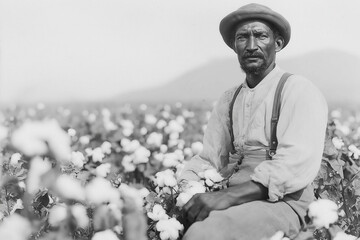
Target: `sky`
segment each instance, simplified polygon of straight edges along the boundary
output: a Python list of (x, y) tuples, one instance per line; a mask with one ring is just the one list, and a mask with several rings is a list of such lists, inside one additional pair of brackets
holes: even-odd
[[(224, 0), (107, 0), (0, 0), (0, 103), (9, 103), (36, 101), (101, 101), (137, 89), (142, 89), (163, 84), (172, 80), (186, 72), (215, 59), (236, 57), (230, 48), (225, 45), (218, 30), (221, 19), (229, 13), (244, 5), (254, 1)], [(360, 57), (359, 38), (360, 0), (257, 0), (256, 2), (265, 5), (282, 14), (291, 23), (292, 33), (290, 43), (277, 57), (285, 59), (316, 50), (332, 48), (344, 51)]]

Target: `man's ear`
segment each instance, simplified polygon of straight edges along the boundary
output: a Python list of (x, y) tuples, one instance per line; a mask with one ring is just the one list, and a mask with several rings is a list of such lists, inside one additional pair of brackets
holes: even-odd
[(233, 47), (233, 49), (236, 54), (237, 54), (236, 41), (233, 41), (233, 45), (232, 43)]
[(279, 36), (277, 38), (276, 36), (275, 43), (275, 51), (278, 52), (284, 47), (284, 41), (283, 37)]

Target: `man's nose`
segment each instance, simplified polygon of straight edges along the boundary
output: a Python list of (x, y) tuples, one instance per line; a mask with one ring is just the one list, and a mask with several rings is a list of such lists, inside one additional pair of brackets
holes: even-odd
[(253, 52), (257, 50), (257, 45), (256, 38), (254, 36), (250, 36), (248, 41), (247, 48), (246, 47), (247, 51), (252, 52)]

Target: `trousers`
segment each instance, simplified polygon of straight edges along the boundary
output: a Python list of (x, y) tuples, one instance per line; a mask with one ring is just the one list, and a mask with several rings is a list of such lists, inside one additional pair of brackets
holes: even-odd
[[(225, 210), (216, 211), (212, 211), (207, 218), (202, 221), (193, 223), (183, 236), (183, 240), (264, 240), (268, 239), (278, 231), (283, 231), (288, 237), (294, 237), (300, 231), (301, 227), (304, 223), (304, 218), (306, 214), (307, 207), (313, 199), (313, 193), (310, 187), (286, 196), (282, 200), (275, 202), (271, 202), (264, 200), (260, 200), (254, 201), (240, 205), (231, 207)], [(250, 180), (250, 176), (253, 172), (255, 167), (262, 161), (267, 160), (266, 152), (253, 152), (245, 155), (239, 167), (239, 170), (230, 177), (229, 182), (231, 186)], [(236, 157), (231, 156), (228, 166), (233, 167)]]

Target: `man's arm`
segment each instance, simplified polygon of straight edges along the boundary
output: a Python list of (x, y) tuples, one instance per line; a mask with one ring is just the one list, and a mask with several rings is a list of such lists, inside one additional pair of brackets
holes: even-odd
[(186, 213), (186, 219), (190, 224), (197, 221), (201, 221), (207, 217), (211, 211), (216, 210), (222, 210), (226, 209), (230, 207), (257, 200), (264, 200), (268, 198), (268, 189), (261, 184), (253, 181), (248, 181), (241, 184), (224, 189), (216, 192), (212, 192), (197, 194), (192, 197), (186, 205), (184, 205), (183, 209)]

